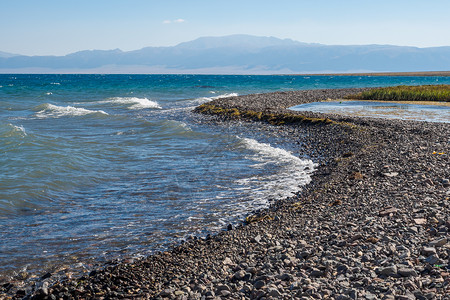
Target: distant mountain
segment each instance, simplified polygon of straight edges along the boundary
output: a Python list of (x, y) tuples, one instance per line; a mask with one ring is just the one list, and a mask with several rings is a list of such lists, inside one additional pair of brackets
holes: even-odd
[(299, 42), (289, 39), (281, 39), (273, 37), (261, 37), (246, 35), (233, 35), (221, 37), (202, 37), (192, 41), (181, 43), (175, 47), (181, 49), (189, 49), (191, 50), (196, 49), (200, 49), (229, 48), (261, 49), (262, 48), (278, 46), (292, 46), (306, 45), (308, 44)]
[(0, 58), (7, 58), (15, 56), (19, 56), (18, 54), (14, 54), (6, 52), (4, 52), (0, 51)]
[(172, 47), (147, 47), (139, 50), (124, 52), (120, 50), (100, 50), (82, 51), (63, 56), (0, 56), (0, 73), (40, 73), (182, 73), (253, 74), (308, 73), (343, 72), (389, 72), (450, 71), (450, 47), (421, 48), (386, 45), (360, 45), (348, 46), (313, 44), (302, 43), (288, 39), (280, 39), (273, 37), (261, 37), (245, 35), (232, 35), (223, 37), (203, 37), (189, 42), (185, 42)]

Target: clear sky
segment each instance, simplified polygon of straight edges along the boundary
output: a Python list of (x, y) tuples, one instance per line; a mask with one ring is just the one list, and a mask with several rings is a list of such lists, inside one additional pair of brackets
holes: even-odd
[(303, 42), (329, 44), (388, 44), (424, 47), (439, 46), (450, 46), (450, 0), (273, 0), (106, 0), (0, 0), (0, 51), (29, 55), (63, 55), (85, 49), (121, 49), (125, 51), (134, 50), (149, 46), (170, 46), (204, 36), (221, 36), (233, 34), (247, 34), (292, 39)]

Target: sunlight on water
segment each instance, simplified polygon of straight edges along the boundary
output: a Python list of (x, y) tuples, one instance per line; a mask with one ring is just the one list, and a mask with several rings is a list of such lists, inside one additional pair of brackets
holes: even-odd
[(0, 237), (0, 276), (13, 275), (21, 270), (37, 275), (66, 266), (86, 266), (89, 262), (106, 260), (121, 255), (143, 255), (162, 249), (190, 234), (203, 235), (221, 230), (230, 222), (239, 222), (249, 212), (268, 205), (270, 200), (291, 196), (309, 182), (315, 166), (311, 160), (298, 158), (288, 151), (290, 141), (284, 141), (285, 149), (275, 143), (276, 135), (266, 136), (250, 125), (217, 127), (209, 125), (190, 113), (194, 106), (219, 98), (247, 94), (302, 89), (335, 88), (431, 83), (450, 83), (449, 78), (427, 78), (385, 77), (272, 76), (151, 75), (0, 75)]

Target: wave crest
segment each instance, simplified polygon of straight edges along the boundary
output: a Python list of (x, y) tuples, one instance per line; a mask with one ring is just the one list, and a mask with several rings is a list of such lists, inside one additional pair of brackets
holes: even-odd
[(267, 198), (267, 196), (275, 198), (284, 197), (288, 197), (301, 190), (301, 187), (312, 181), (310, 176), (316, 166), (314, 162), (310, 160), (300, 159), (284, 149), (273, 147), (269, 144), (259, 142), (253, 139), (245, 138), (241, 138), (241, 142), (245, 148), (250, 150), (255, 153), (247, 157), (256, 162), (253, 167), (259, 169), (271, 168), (271, 165), (276, 165), (276, 168), (280, 170), (280, 173), (269, 175), (261, 175), (239, 180), (236, 182), (244, 186), (258, 186), (259, 188), (253, 191), (256, 197)]
[(34, 115), (38, 118), (58, 118), (68, 116), (83, 116), (93, 114), (109, 115), (107, 113), (101, 110), (89, 110), (84, 108), (80, 108), (71, 106), (59, 106), (51, 104), (46, 103), (41, 105), (35, 109), (39, 111)]
[(190, 101), (193, 103), (191, 104), (199, 105), (218, 99), (232, 97), (236, 97), (240, 95), (237, 93), (227, 93), (225, 94), (224, 94), (212, 97), (203, 97)]
[(123, 104), (128, 106), (128, 109), (132, 109), (134, 110), (151, 108), (156, 109), (161, 109), (162, 107), (155, 101), (150, 100), (146, 98), (130, 97), (115, 97), (101, 102), (106, 103), (119, 104)]

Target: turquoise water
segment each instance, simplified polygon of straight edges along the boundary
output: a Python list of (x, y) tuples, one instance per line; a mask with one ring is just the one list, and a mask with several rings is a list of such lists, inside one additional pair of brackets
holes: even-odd
[(379, 86), (406, 84), (450, 84), (450, 79), (442, 77), (385, 77), (277, 76), (147, 75), (0, 75), (0, 275), (13, 276), (21, 271), (39, 275), (64, 265), (86, 267), (91, 261), (100, 261), (123, 255), (144, 255), (160, 249), (191, 234), (203, 235), (223, 229), (226, 225), (237, 221), (252, 210), (267, 206), (270, 200), (291, 195), (308, 182), (315, 165), (300, 153), (293, 154), (290, 148), (275, 135), (262, 134), (248, 126), (214, 127), (200, 122), (191, 112), (192, 108), (217, 97), (255, 93), (304, 89)]

